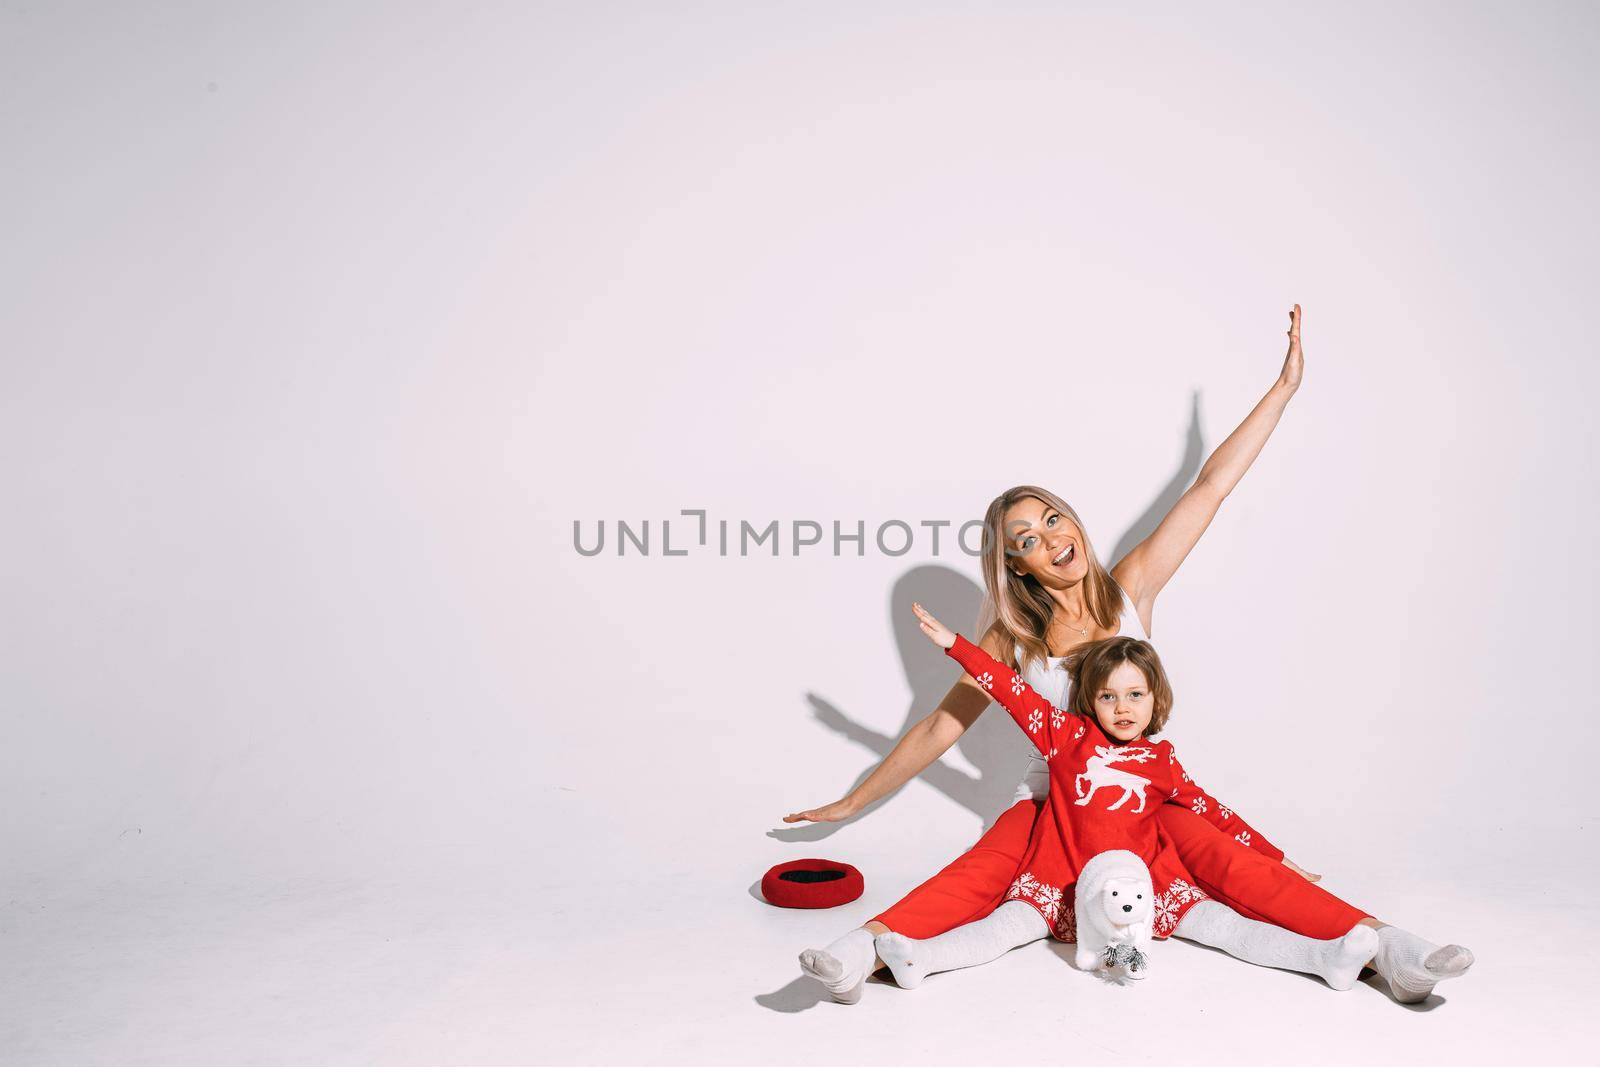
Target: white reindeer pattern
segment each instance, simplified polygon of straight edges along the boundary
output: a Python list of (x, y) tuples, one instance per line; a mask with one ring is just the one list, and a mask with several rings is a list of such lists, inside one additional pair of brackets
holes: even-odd
[[(1084, 772), (1075, 778), (1076, 806), (1087, 806), (1096, 791), (1104, 787), (1122, 788), (1122, 796), (1106, 810), (1117, 810), (1137, 794), (1138, 804), (1133, 813), (1143, 812), (1146, 800), (1143, 788), (1151, 784), (1151, 780), (1112, 768), (1109, 764), (1123, 762), (1145, 763), (1155, 757), (1153, 749), (1095, 746), (1095, 755), (1088, 759)], [(1085, 782), (1089, 787), (1085, 793)]]

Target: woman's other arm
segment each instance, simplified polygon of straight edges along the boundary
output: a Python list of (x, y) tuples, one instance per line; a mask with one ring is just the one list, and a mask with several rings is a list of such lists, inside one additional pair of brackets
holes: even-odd
[[(970, 677), (963, 674), (935, 709), (910, 729), (864, 781), (845, 797), (825, 806), (784, 816), (784, 822), (821, 821), (838, 821), (849, 818), (884, 796), (898, 789), (929, 766), (953, 745), (987, 708), (992, 698)], [(992, 654), (1000, 652), (999, 627), (993, 626), (979, 645)]]
[(1132, 549), (1113, 569), (1114, 578), (1134, 602), (1148, 633), (1154, 600), (1210, 525), (1221, 504), (1251, 466), (1275, 428), (1288, 401), (1299, 388), (1304, 369), (1300, 340), (1300, 306), (1296, 304), (1290, 314), (1289, 346), (1279, 378), (1241, 424), (1210, 455), (1191, 486), (1146, 539)]

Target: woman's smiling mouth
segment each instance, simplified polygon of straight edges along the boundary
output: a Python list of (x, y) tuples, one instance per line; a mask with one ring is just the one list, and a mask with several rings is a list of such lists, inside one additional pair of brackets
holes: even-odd
[(1075, 558), (1075, 543), (1071, 543), (1056, 557), (1052, 561), (1052, 566), (1060, 566), (1070, 564)]

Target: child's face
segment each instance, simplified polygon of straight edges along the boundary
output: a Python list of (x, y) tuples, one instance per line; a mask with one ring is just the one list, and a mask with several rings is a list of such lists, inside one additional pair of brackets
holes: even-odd
[(1092, 702), (1096, 717), (1103, 731), (1111, 738), (1119, 742), (1128, 742), (1141, 736), (1150, 723), (1153, 713), (1153, 699), (1145, 677), (1142, 672), (1130, 662), (1123, 662), (1112, 671), (1099, 691), (1093, 695)]

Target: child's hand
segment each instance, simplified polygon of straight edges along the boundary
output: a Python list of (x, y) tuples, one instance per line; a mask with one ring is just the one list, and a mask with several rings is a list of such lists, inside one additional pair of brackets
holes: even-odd
[(918, 603), (913, 603), (913, 609), (919, 620), (921, 630), (938, 646), (947, 650), (954, 646), (956, 634), (944, 626)]

